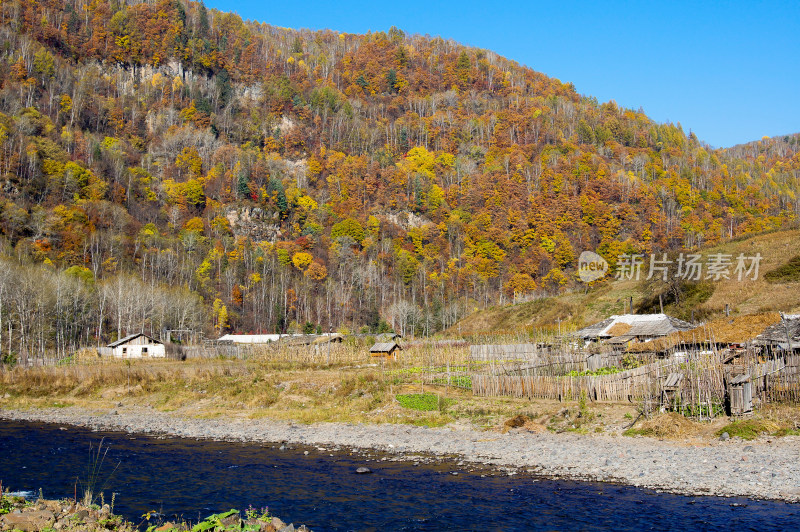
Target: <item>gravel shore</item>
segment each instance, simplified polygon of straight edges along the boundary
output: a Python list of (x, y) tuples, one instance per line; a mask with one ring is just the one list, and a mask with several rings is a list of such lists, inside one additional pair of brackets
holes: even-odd
[(740, 496), (800, 502), (800, 437), (790, 436), (745, 442), (734, 439), (690, 445), (678, 442), (639, 437), (616, 437), (601, 435), (533, 433), (516, 429), (504, 434), (477, 430), (461, 426), (430, 428), (401, 425), (359, 425), (335, 423), (300, 425), (263, 419), (195, 419), (145, 408), (131, 408), (99, 412), (71, 407), (22, 411), (0, 409), (0, 418), (6, 419), (69, 424), (103, 430), (215, 440), (286, 443), (302, 445), (346, 447), (359, 450), (374, 449), (396, 455), (399, 460), (419, 454), (448, 458), (462, 465), (469, 463), (488, 465), (511, 474), (526, 472), (553, 478), (617, 482), (630, 485), (690, 495)]

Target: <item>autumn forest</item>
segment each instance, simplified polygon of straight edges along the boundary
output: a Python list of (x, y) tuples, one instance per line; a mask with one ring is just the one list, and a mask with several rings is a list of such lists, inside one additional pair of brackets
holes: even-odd
[(79, 345), (97, 345), (137, 331), (163, 337), (165, 330), (202, 330), (210, 339), (226, 332), (311, 332), (341, 329), (431, 334), (447, 328), (473, 309), (584, 288), (576, 277), (577, 257), (584, 250), (595, 250), (614, 265), (621, 254), (689, 250), (749, 234), (795, 225), (800, 211), (800, 134), (765, 139), (727, 149), (713, 149), (677, 124), (656, 124), (643, 113), (580, 94), (572, 86), (490, 52), (437, 38), (408, 35), (396, 28), (364, 35), (278, 28), (182, 0), (3, 0), (0, 4), (0, 262), (0, 353), (67, 352)]

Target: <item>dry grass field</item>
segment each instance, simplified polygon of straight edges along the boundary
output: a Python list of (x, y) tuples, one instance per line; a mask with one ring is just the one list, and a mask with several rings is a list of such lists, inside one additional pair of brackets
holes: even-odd
[[(99, 412), (145, 407), (183, 417), (209, 419), (222, 417), (244, 419), (266, 418), (304, 423), (333, 422), (381, 424), (392, 423), (437, 426), (451, 424), (464, 425), (492, 432), (517, 431), (623, 435), (640, 435), (691, 442), (706, 441), (729, 422), (724, 417), (711, 423), (699, 423), (682, 418), (679, 423), (662, 418), (640, 419), (639, 405), (520, 399), (505, 397), (474, 397), (471, 391), (450, 386), (430, 384), (430, 374), (424, 383), (421, 369), (433, 363), (457, 368), (466, 363), (468, 348), (421, 343), (409, 346), (396, 360), (381, 361), (370, 357), (362, 345), (341, 345), (331, 352), (332, 363), (314, 359), (315, 355), (293, 349), (265, 350), (249, 359), (209, 359), (128, 361), (84, 356), (69, 365), (4, 369), (0, 371), (0, 408), (21, 409), (77, 406)], [(800, 426), (800, 412), (796, 407), (769, 406), (757, 417), (769, 421), (770, 432), (796, 433)], [(419, 408), (399, 400), (405, 397), (428, 399), (432, 408)]]
[[(182, 416), (205, 418), (227, 417), (248, 418), (264, 417), (299, 422), (402, 423), (437, 426), (453, 423), (465, 423), (489, 430), (508, 430), (505, 421), (520, 415), (531, 421), (558, 431), (580, 428), (584, 431), (620, 431), (636, 412), (636, 405), (592, 405), (585, 407), (598, 412), (590, 425), (585, 418), (574, 427), (579, 410), (579, 404), (496, 397), (473, 397), (471, 391), (451, 386), (430, 384), (430, 374), (423, 383), (422, 368), (430, 366), (460, 368), (466, 362), (468, 348), (420, 343), (409, 347), (395, 361), (371, 358), (362, 346), (341, 346), (331, 357), (335, 362), (303, 360), (304, 355), (295, 353), (294, 362), (289, 349), (268, 351), (249, 359), (210, 359), (126, 361), (112, 359), (84, 358), (69, 365), (5, 369), (0, 371), (0, 408), (17, 409), (76, 406), (103, 411), (145, 406)], [(435, 409), (423, 410), (402, 406), (397, 395), (422, 394), (435, 396)]]

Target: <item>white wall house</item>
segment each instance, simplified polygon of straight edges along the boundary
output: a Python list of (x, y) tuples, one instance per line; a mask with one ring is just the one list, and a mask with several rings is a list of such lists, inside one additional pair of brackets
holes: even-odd
[(123, 338), (108, 345), (108, 347), (111, 351), (112, 356), (119, 358), (165, 358), (165, 347), (163, 343), (148, 336), (142, 333), (137, 333)]

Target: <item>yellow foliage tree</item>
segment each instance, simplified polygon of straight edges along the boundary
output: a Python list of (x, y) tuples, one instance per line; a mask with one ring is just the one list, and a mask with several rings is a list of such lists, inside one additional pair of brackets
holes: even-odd
[(204, 230), (204, 223), (201, 217), (193, 217), (184, 224), (183, 228), (188, 231), (193, 231), (202, 234)]
[(213, 308), (215, 323), (215, 328), (221, 336), (222, 332), (229, 327), (228, 318), (228, 313), (227, 308), (219, 298), (216, 298), (213, 304)]
[(320, 281), (324, 280), (327, 275), (327, 269), (323, 263), (317, 262), (312, 262), (309, 266), (307, 270), (305, 271), (305, 275), (315, 281)]
[(192, 147), (185, 147), (182, 151), (176, 158), (175, 163), (178, 168), (188, 173), (192, 177), (198, 177), (202, 175), (202, 161), (196, 148)]
[(514, 297), (536, 290), (537, 286), (533, 278), (528, 273), (515, 273), (506, 284), (505, 287), (508, 294)]
[(304, 252), (296, 252), (292, 257), (292, 262), (297, 269), (302, 271), (306, 269), (313, 261), (313, 257), (311, 254)]

